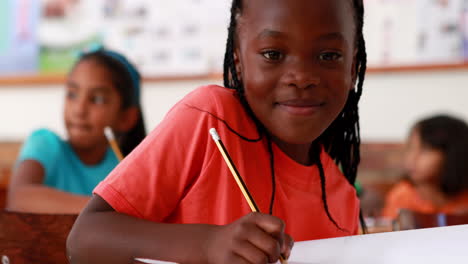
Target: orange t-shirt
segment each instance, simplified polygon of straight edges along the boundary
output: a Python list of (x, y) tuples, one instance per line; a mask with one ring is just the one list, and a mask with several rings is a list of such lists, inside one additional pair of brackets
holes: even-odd
[(455, 214), (461, 212), (465, 212), (468, 208), (468, 192), (465, 192), (452, 199), (441, 207), (438, 207), (428, 200), (423, 199), (411, 183), (407, 181), (402, 181), (392, 188), (392, 189), (387, 196), (385, 206), (382, 213), (384, 217), (393, 218), (397, 218), (399, 209), (407, 209), (422, 213), (438, 213)]
[[(272, 190), (272, 184), (269, 154), (266, 139), (254, 142), (246, 141), (228, 129), (230, 128), (249, 139), (259, 138), (254, 122), (250, 119), (232, 90), (217, 86), (204, 86), (192, 92), (175, 105), (155, 130), (96, 187), (95, 192), (109, 203), (116, 211), (137, 217), (157, 222), (174, 223), (201, 223), (222, 225), (230, 223), (250, 212), (248, 205), (209, 133), (210, 128), (216, 128), (241, 176), (262, 212), (268, 212)], [(359, 203), (354, 189), (345, 178), (326, 152), (322, 152), (321, 156), (326, 178), (326, 192), (330, 213), (341, 228), (347, 231), (339, 230), (327, 217), (323, 206), (319, 173), (316, 166), (302, 166), (291, 159), (273, 144), (274, 161), (276, 180), (276, 191), (273, 214), (286, 222), (286, 232), (292, 235), (296, 241), (336, 237), (357, 234), (358, 226)]]

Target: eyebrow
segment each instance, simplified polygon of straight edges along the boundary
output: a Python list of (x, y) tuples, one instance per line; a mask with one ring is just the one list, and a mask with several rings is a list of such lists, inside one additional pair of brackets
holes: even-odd
[[(107, 94), (111, 92), (111, 88), (104, 86), (94, 86), (89, 90), (94, 93), (102, 93)], [(66, 82), (67, 87), (78, 89), (79, 87), (79, 85), (75, 82), (71, 80), (70, 80)]]
[(66, 83), (66, 87), (75, 88), (79, 87), (77, 86), (79, 85), (75, 84), (77, 83), (71, 80), (67, 80)]
[(276, 38), (285, 37), (286, 35), (285, 33), (278, 31), (268, 29), (264, 29), (258, 36), (259, 39), (266, 38)]
[[(266, 38), (276, 38), (287, 37), (286, 33), (279, 31), (268, 29), (264, 29), (258, 36), (259, 39)], [(331, 32), (333, 33), (329, 33), (322, 35), (321, 35), (316, 39), (321, 41), (334, 40), (346, 41), (343, 34), (339, 32)]]
[(106, 94), (111, 92), (111, 88), (103, 86), (96, 86), (91, 88), (91, 91), (95, 93), (102, 93)]
[(317, 39), (319, 40), (338, 40), (346, 42), (346, 40), (343, 34), (338, 32), (332, 32), (334, 33), (329, 33), (322, 35)]

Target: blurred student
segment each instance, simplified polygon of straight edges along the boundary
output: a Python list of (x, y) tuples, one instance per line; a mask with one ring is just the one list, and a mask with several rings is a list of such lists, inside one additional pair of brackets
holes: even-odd
[(439, 115), (419, 121), (412, 129), (407, 142), (407, 151), (405, 159), (405, 167), (408, 176), (394, 187), (388, 194), (383, 212), (384, 217), (396, 218), (400, 209), (406, 209), (423, 213), (436, 213), (459, 214), (468, 212), (468, 125), (462, 120), (447, 115)]
[(118, 159), (111, 149), (104, 134), (104, 127), (109, 126), (114, 132), (123, 155), (130, 153), (146, 135), (140, 103), (140, 76), (137, 70), (120, 54), (102, 48), (82, 55), (67, 77), (64, 110), (64, 120), (68, 139), (64, 140), (48, 129), (40, 129), (33, 132), (23, 145), (14, 171), (8, 194), (7, 209), (13, 211), (40, 213), (79, 213), (89, 200), (95, 187), (118, 163)]

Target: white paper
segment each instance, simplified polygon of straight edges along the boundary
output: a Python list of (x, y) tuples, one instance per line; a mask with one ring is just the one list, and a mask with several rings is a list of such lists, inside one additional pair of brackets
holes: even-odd
[(177, 264), (172, 262), (167, 262), (155, 260), (149, 259), (139, 258), (134, 259), (136, 260), (143, 263), (154, 264)]
[(304, 242), (295, 244), (291, 257), (291, 261), (326, 264), (435, 264), (446, 263), (455, 264), (468, 263), (468, 225), (456, 226), (384, 233), (339, 238)]
[[(175, 264), (177, 263), (169, 262), (160, 261), (148, 259), (141, 259), (137, 258), (136, 260), (142, 262), (142, 263), (155, 264)], [(293, 262), (289, 261), (288, 264), (316, 264), (314, 263), (297, 262)]]

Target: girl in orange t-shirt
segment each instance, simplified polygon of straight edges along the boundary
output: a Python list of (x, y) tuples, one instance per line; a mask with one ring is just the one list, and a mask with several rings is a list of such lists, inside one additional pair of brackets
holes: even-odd
[[(233, 0), (224, 65), (224, 87), (205, 86), (195, 90), (179, 102), (151, 134), (96, 188), (94, 197), (79, 217), (68, 239), (68, 253), (72, 263), (129, 263), (136, 257), (149, 258), (182, 263), (275, 263), (281, 254), (287, 257), (292, 247), (292, 236), (298, 241), (358, 234), (359, 203), (353, 186), (359, 161), (359, 126), (358, 103), (362, 90), (366, 67), (366, 50), (362, 32), (364, 12), (362, 0), (304, 0)], [(247, 186), (262, 212), (249, 214), (248, 206), (209, 134), (211, 126), (217, 129)]]
[(397, 218), (399, 209), (407, 209), (423, 213), (439, 213), (456, 214), (468, 212), (468, 126), (464, 121), (450, 116), (441, 115), (425, 119), (417, 123), (411, 131), (407, 144), (407, 150), (405, 162), (408, 178), (402, 181), (391, 190), (387, 197), (383, 215), (390, 218)]

